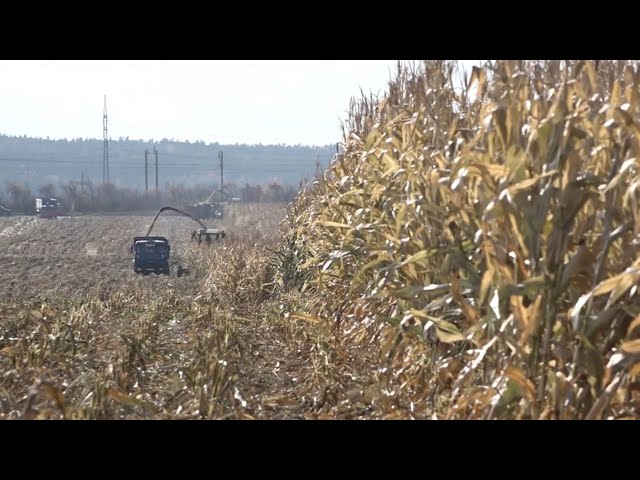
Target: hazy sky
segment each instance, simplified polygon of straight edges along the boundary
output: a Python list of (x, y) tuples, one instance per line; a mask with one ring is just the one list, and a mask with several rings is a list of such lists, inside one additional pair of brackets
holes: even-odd
[(109, 138), (124, 137), (159, 140), (166, 137), (181, 140), (229, 143), (274, 143), (320, 145), (331, 144), (341, 140), (340, 120), (345, 118), (350, 98), (359, 95), (359, 89), (383, 93), (397, 61), (328, 61), (322, 60), (300, 61), (145, 61), (87, 61), (2, 61), (0, 65), (0, 133), (55, 138), (102, 138), (102, 120), (104, 93), (107, 97)]

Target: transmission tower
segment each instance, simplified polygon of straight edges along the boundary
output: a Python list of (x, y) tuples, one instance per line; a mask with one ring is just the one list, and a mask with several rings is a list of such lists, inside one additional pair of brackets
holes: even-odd
[(108, 145), (108, 133), (107, 112), (106, 93), (104, 99), (103, 127), (103, 137), (104, 141), (103, 152), (103, 185), (105, 182), (109, 183), (109, 168)]

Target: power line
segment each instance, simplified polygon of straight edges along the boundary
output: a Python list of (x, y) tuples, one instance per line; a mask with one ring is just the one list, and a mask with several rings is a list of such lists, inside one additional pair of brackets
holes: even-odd
[(156, 193), (158, 190), (158, 152), (156, 148), (154, 146), (155, 162), (156, 181)]
[(105, 183), (105, 173), (106, 175), (106, 182), (109, 183), (109, 169), (108, 146), (108, 127), (107, 112), (106, 93), (104, 96), (103, 130), (103, 183)]
[(223, 152), (219, 150), (218, 154), (220, 169), (220, 188), (221, 192), (224, 192), (223, 183)]
[(148, 192), (148, 156), (149, 150), (147, 149), (145, 149), (145, 192)]

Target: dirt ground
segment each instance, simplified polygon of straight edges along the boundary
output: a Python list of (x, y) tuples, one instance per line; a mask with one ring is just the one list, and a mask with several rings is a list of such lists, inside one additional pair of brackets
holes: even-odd
[[(30, 216), (0, 217), (0, 296), (11, 296), (15, 298), (48, 298), (54, 296), (80, 298), (99, 288), (139, 282), (139, 277), (134, 274), (132, 268), (133, 257), (129, 250), (132, 238), (137, 235), (144, 235), (154, 216), (93, 216), (59, 217), (55, 219), (42, 219)], [(168, 215), (159, 217), (151, 234), (169, 237), (172, 248), (172, 265), (180, 264), (188, 268), (183, 259), (193, 245), (190, 239), (191, 232), (198, 227), (191, 219)], [(176, 289), (188, 292), (194, 281), (194, 276), (173, 277), (168, 282)], [(168, 279), (145, 278), (144, 284), (166, 284)], [(221, 222), (211, 223), (211, 228), (223, 226)]]

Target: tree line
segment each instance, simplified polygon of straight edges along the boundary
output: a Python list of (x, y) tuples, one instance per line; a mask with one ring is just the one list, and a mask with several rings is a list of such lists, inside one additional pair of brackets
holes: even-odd
[(145, 192), (138, 189), (117, 186), (112, 183), (95, 183), (90, 180), (84, 181), (71, 180), (63, 183), (45, 183), (34, 189), (24, 182), (6, 181), (0, 193), (0, 205), (19, 214), (35, 214), (35, 197), (57, 198), (65, 211), (83, 213), (144, 211), (157, 209), (166, 205), (182, 207), (207, 200), (212, 193), (216, 192), (214, 200), (219, 201), (235, 198), (245, 202), (291, 202), (297, 194), (302, 183), (297, 187), (282, 184), (276, 181), (271, 181), (264, 184), (249, 184), (239, 185), (235, 183), (224, 183), (224, 195), (219, 192), (219, 184), (202, 185), (166, 184), (162, 189)]
[[(167, 181), (189, 185), (209, 185), (219, 181), (218, 151), (224, 151), (224, 177), (226, 182), (257, 185), (274, 181), (282, 185), (296, 185), (303, 176), (312, 174), (318, 163), (324, 168), (329, 164), (335, 152), (335, 146), (269, 145), (226, 144), (198, 142), (180, 142), (172, 139), (152, 140), (121, 138), (109, 140), (109, 181), (119, 188), (145, 189), (145, 150), (158, 151), (159, 184), (163, 184)], [(90, 179), (95, 183), (102, 183), (103, 139), (54, 139), (4, 135), (0, 134), (0, 179), (29, 184), (39, 184), (65, 182), (73, 180)], [(155, 186), (155, 159), (152, 153), (148, 159), (147, 172), (149, 185)]]

